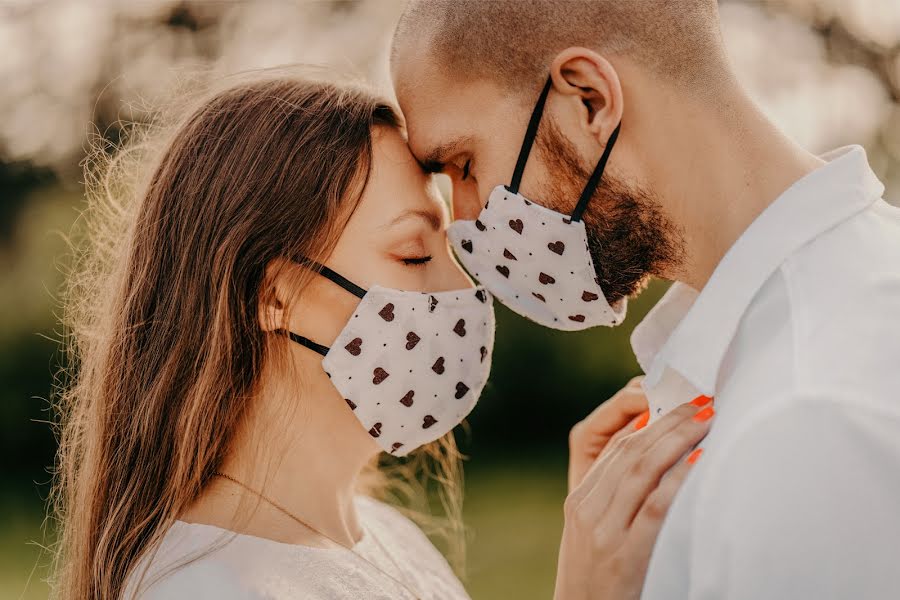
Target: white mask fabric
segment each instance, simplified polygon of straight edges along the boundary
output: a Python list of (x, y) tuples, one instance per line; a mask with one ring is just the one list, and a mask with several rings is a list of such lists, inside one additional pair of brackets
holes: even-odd
[(532, 113), (510, 185), (495, 187), (477, 219), (473, 221), (455, 220), (448, 229), (448, 236), (459, 260), (472, 275), (510, 309), (539, 324), (553, 329), (571, 331), (602, 325), (611, 326), (620, 324), (625, 318), (627, 299), (621, 299), (612, 306), (607, 302), (589, 250), (587, 234), (582, 216), (599, 182), (619, 132), (619, 125), (613, 132), (571, 215), (565, 215), (526, 198), (518, 191), (530, 151), (535, 139), (543, 110), (552, 82), (549, 78)]
[(324, 266), (318, 265), (319, 273), (362, 299), (330, 348), (318, 344), (293, 332), (284, 332), (294, 341), (324, 355), (322, 366), (361, 424), (386, 452), (399, 456), (440, 438), (462, 422), (474, 407), (489, 375), (492, 355), (495, 325), (491, 295), (481, 287), (441, 292), (404, 291), (378, 286), (365, 290)]
[(554, 329), (571, 331), (602, 324), (615, 325), (625, 319), (625, 302), (618, 303), (616, 308), (609, 305), (600, 286), (587, 245), (584, 223), (546, 208), (510, 191), (504, 186), (497, 186), (476, 221), (456, 221), (449, 226), (448, 235), (460, 261), (472, 275), (504, 304), (521, 315), (541, 325)]

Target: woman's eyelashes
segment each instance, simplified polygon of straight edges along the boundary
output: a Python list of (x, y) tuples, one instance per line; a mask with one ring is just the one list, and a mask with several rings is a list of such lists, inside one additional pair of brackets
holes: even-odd
[(427, 256), (403, 258), (402, 257), (401, 262), (408, 266), (422, 266), (431, 261), (433, 257), (429, 255)]
[(471, 160), (467, 160), (462, 169), (462, 174), (461, 179), (464, 180), (468, 179), (468, 178), (470, 174)]

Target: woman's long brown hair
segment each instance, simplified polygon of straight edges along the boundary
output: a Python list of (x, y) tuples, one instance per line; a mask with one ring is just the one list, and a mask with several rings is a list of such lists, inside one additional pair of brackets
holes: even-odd
[[(139, 560), (157, 545), (168, 526), (196, 499), (220, 464), (256, 390), (260, 371), (274, 350), (257, 321), (266, 266), (281, 257), (307, 256), (322, 261), (334, 246), (365, 185), (371, 167), (373, 128), (400, 126), (392, 106), (363, 89), (281, 75), (234, 85), (205, 99), (175, 127), (153, 159), (144, 140), (110, 159), (87, 164), (90, 205), (84, 220), (88, 231), (69, 284), (65, 315), (71, 359), (70, 376), (59, 397), (60, 440), (54, 501), (60, 530), (54, 586), (58, 598), (118, 600)], [(458, 455), (451, 438), (425, 452), (440, 459), (439, 479), (452, 491), (459, 476)], [(134, 179), (134, 166), (149, 164), (149, 177)], [(447, 507), (458, 514), (458, 501), (451, 492)]]

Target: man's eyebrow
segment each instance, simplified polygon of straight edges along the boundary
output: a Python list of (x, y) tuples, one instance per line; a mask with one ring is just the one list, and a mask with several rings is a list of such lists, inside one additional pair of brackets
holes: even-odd
[(421, 162), (423, 169), (428, 173), (436, 173), (442, 171), (448, 158), (457, 153), (460, 147), (468, 143), (472, 140), (472, 136), (461, 136), (448, 142), (443, 143), (435, 147), (429, 151)]
[(435, 231), (441, 230), (443, 226), (443, 221), (442, 217), (436, 210), (416, 209), (410, 209), (402, 213), (387, 224), (384, 228), (390, 228), (405, 220), (412, 218), (421, 218)]

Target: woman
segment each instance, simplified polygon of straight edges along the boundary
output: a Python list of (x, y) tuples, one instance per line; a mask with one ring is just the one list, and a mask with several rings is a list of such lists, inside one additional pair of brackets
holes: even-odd
[[(450, 254), (444, 233), (446, 214), (432, 183), (407, 150), (396, 113), (389, 105), (360, 89), (281, 76), (238, 85), (207, 98), (174, 129), (133, 204), (100, 198), (90, 213), (92, 243), (72, 287), (68, 308), (79, 372), (66, 393), (58, 491), (62, 530), (56, 590), (62, 598), (465, 598), (465, 591), (440, 553), (411, 521), (375, 498), (397, 493), (421, 497), (415, 476), (426, 457), (433, 462), (452, 531), (459, 531), (458, 454), (450, 430), (470, 412), (487, 377), (494, 337), (490, 295), (472, 285)], [(633, 398), (606, 407), (602, 424), (619, 429), (638, 405)], [(574, 589), (586, 568), (561, 568), (562, 589)], [(379, 455), (413, 453), (419, 458), (378, 468)], [(117, 190), (114, 167), (94, 187), (106, 193)], [(696, 443), (703, 429), (682, 419), (670, 427), (690, 430)], [(591, 438), (584, 452), (595, 457), (605, 444)]]

